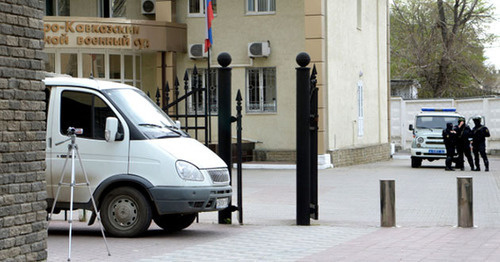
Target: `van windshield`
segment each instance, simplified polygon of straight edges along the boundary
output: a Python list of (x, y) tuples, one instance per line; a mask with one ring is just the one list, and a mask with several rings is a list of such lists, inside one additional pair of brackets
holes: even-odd
[(169, 117), (141, 91), (136, 89), (110, 89), (104, 91), (109, 97), (121, 110), (135, 126), (150, 139), (166, 138), (171, 137), (187, 136), (184, 132), (176, 128), (173, 120)]
[(447, 123), (451, 123), (455, 126), (456, 125), (458, 125), (458, 117), (448, 116), (418, 116), (416, 120), (416, 128), (421, 129), (445, 129)]

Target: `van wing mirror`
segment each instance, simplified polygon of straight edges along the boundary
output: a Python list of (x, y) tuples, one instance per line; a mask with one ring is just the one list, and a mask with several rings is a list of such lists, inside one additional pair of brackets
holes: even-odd
[(106, 120), (105, 134), (105, 138), (107, 142), (111, 142), (115, 141), (118, 130), (118, 119), (115, 117), (107, 117)]
[(414, 130), (413, 124), (409, 124), (409, 130), (412, 131)]
[(175, 126), (179, 131), (181, 128), (181, 122), (178, 120), (176, 120), (175, 122)]

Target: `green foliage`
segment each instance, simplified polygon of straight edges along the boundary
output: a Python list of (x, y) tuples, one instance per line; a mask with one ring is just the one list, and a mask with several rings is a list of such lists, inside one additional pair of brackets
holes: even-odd
[(419, 97), (423, 98), (444, 97), (458, 97), (479, 95), (474, 90), (483, 85), (485, 80), (491, 77), (491, 73), (484, 64), (485, 60), (483, 46), (491, 40), (493, 36), (486, 34), (484, 30), (486, 25), (491, 21), (494, 10), (487, 0), (393, 0), (390, 13), (391, 33), (391, 79), (418, 79), (422, 87), (419, 91)]

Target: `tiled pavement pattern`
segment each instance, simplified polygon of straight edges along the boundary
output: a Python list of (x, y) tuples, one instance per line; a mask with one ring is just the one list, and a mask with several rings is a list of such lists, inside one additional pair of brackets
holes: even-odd
[(163, 261), (295, 261), (307, 256), (324, 251), (331, 247), (344, 243), (376, 230), (375, 228), (344, 228), (325, 226), (314, 226), (310, 227), (296, 226), (269, 226), (238, 235), (198, 245), (181, 250), (145, 259), (139, 260), (144, 262)]
[[(200, 222), (181, 232), (166, 235), (153, 224), (147, 235), (140, 238), (128, 239), (108, 238), (112, 256), (108, 258), (97, 227), (89, 228), (80, 223), (75, 223), (72, 260), (77, 261), (324, 261), (500, 261), (500, 158), (490, 157), (491, 173), (466, 171), (444, 172), (443, 161), (431, 163), (425, 162), (423, 168), (411, 169), (409, 160), (394, 160), (371, 164), (325, 170), (320, 170), (320, 221), (311, 220), (311, 226), (295, 226), (295, 170), (244, 170), (244, 226), (238, 225), (235, 213), (233, 225), (217, 225), (217, 213), (205, 213), (200, 215)], [(474, 216), (475, 228), (457, 228), (457, 213), (456, 176), (473, 176), (474, 190)], [(396, 228), (380, 228), (379, 193), (379, 179), (394, 179), (396, 183)], [(55, 221), (50, 224), (48, 244), (48, 261), (63, 261), (67, 256), (67, 222)]]

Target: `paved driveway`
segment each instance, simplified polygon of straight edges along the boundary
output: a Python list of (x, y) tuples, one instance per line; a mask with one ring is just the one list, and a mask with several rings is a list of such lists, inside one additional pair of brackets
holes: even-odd
[[(409, 159), (396, 159), (384, 162), (323, 170), (319, 171), (319, 190), (320, 220), (311, 220), (311, 226), (296, 226), (295, 215), (295, 170), (244, 170), (243, 176), (244, 214), (244, 225), (237, 225), (237, 213), (233, 215), (233, 225), (217, 225), (217, 213), (202, 213), (198, 222), (185, 230), (172, 234), (166, 234), (153, 224), (145, 236), (131, 239), (107, 238), (112, 256), (108, 257), (98, 226), (88, 227), (83, 223), (75, 221), (72, 248), (72, 261), (382, 261), (500, 261), (500, 158), (490, 158), (490, 172), (476, 172), (466, 171), (444, 172), (444, 161), (424, 162), (423, 168), (411, 169)], [(472, 176), (474, 185), (474, 218), (475, 228), (457, 228), (457, 203), (456, 176)], [(379, 179), (394, 179), (396, 184), (396, 228), (380, 228), (379, 193)], [(48, 261), (61, 261), (68, 258), (68, 223), (63, 221), (52, 221), (49, 228)]]

